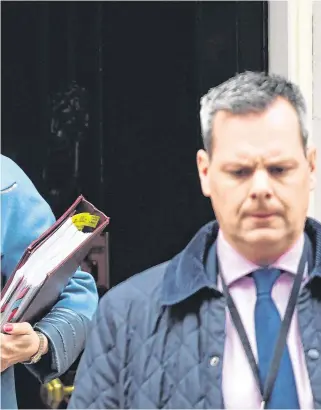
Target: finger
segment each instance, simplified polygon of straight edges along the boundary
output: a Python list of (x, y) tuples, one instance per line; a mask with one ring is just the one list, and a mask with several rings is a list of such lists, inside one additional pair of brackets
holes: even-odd
[(29, 323), (25, 322), (21, 323), (9, 323), (4, 325), (3, 330), (7, 333), (11, 335), (25, 335), (30, 334), (33, 332), (33, 328), (32, 327)]

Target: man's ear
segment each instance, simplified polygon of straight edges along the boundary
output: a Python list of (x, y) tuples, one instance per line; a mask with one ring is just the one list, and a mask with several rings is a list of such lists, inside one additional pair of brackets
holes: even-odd
[(210, 188), (209, 173), (210, 159), (208, 153), (204, 150), (199, 150), (197, 153), (197, 158), (196, 156), (198, 170), (201, 186), (202, 191), (204, 196), (209, 197), (210, 195)]
[(314, 147), (309, 147), (307, 150), (307, 159), (309, 164), (310, 172), (310, 191), (312, 191), (315, 189), (316, 185), (316, 170), (317, 162), (316, 157), (317, 159), (316, 152), (316, 148)]

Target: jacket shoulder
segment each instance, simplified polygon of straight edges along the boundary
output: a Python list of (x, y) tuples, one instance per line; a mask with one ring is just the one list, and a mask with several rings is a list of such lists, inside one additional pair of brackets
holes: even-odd
[(116, 311), (120, 313), (130, 310), (136, 310), (135, 308), (144, 306), (145, 307), (151, 304), (158, 306), (161, 302), (161, 292), (164, 274), (168, 265), (171, 262), (167, 261), (146, 270), (133, 276), (109, 290), (103, 297), (100, 302), (102, 310), (105, 311), (104, 308), (108, 306), (108, 310)]
[(7, 157), (1, 154), (1, 191), (11, 190), (15, 184), (22, 185), (33, 185), (29, 178), (24, 172), (14, 161)]

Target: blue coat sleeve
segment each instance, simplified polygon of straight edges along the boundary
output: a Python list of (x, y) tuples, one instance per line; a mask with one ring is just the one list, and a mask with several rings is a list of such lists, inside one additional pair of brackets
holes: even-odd
[[(53, 309), (41, 320), (34, 327), (45, 334), (49, 341), (49, 353), (34, 365), (27, 365), (28, 369), (39, 378), (40, 382), (46, 382), (65, 372), (77, 358), (84, 347), (87, 332), (98, 303), (98, 295), (94, 280), (90, 274), (78, 270), (70, 280)], [(55, 219), (50, 207), (38, 192), (30, 180), (16, 164), (8, 158), (1, 156), (1, 244), (2, 274), (6, 279), (11, 275), (27, 246), (38, 237), (54, 223)]]

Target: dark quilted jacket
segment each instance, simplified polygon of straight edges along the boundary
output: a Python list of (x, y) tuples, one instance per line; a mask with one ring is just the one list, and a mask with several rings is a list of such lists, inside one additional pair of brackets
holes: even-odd
[[(224, 404), (221, 390), (222, 374), (222, 361), (225, 337), (225, 301), (223, 295), (215, 288), (216, 278), (216, 269), (209, 268), (206, 256), (217, 235), (218, 227), (217, 223), (210, 223), (201, 229), (183, 251), (169, 262), (159, 265), (133, 277), (109, 291), (101, 301), (86, 348), (77, 373), (74, 392), (68, 408), (136, 408), (223, 408)], [(315, 266), (308, 283), (301, 291), (297, 307), (303, 345), (316, 409), (321, 407), (321, 226), (310, 218), (306, 225), (306, 231), (314, 246)]]

